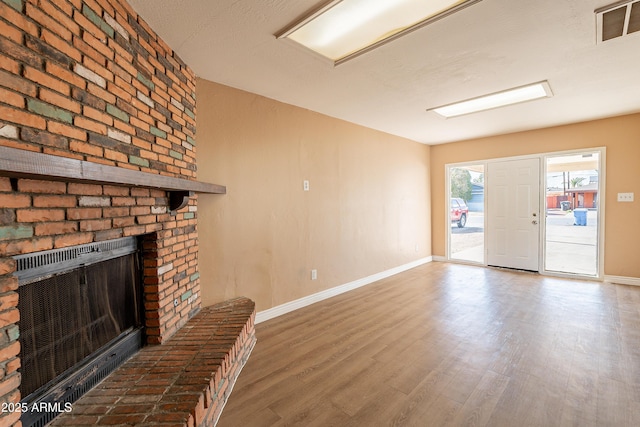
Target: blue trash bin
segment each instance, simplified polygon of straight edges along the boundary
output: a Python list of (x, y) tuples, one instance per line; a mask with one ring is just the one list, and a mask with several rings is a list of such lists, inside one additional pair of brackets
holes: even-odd
[(583, 208), (578, 208), (573, 211), (574, 217), (574, 225), (581, 226), (586, 226), (587, 224), (587, 209)]

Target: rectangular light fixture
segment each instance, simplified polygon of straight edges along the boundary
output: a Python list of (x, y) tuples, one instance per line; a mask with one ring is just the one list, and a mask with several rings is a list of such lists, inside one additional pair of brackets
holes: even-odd
[(336, 65), (353, 58), (401, 36), (482, 0), (334, 0), (325, 4), (298, 22), (276, 35), (278, 39), (288, 39), (300, 44), (333, 61)]
[(518, 87), (483, 96), (429, 109), (426, 111), (432, 111), (446, 118), (454, 117), (473, 113), (497, 108), (516, 104), (529, 101), (554, 96), (547, 81), (536, 83)]

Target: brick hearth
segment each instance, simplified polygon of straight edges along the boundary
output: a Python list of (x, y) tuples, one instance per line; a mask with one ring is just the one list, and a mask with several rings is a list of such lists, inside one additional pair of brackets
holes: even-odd
[(170, 425), (175, 426), (210, 426), (215, 425), (237, 378), (255, 343), (255, 305), (250, 299), (239, 298), (205, 308), (163, 345), (146, 347), (138, 353), (85, 396), (75, 403), (71, 413), (61, 415), (50, 425), (54, 426), (79, 425), (111, 425), (118, 424), (144, 426)]
[[(195, 144), (196, 119), (195, 74), (124, 0), (0, 0), (0, 146), (72, 159), (168, 177), (196, 180)], [(141, 181), (138, 185), (70, 181), (9, 174), (0, 170), (0, 403), (16, 403), (20, 401), (19, 317), (14, 256), (126, 236), (140, 236), (143, 242), (145, 332), (148, 344), (160, 344), (163, 352), (174, 347), (165, 345), (201, 308), (198, 266), (197, 197), (192, 197), (187, 206), (175, 212), (170, 212), (170, 192)], [(0, 426), (19, 425), (19, 413), (0, 412)]]

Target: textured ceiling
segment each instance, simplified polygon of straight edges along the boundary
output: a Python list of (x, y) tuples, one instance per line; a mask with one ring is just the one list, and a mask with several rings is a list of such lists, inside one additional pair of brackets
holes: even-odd
[[(129, 0), (136, 10), (200, 77), (314, 111), (424, 143), (435, 144), (640, 112), (640, 33), (597, 44), (595, 10), (613, 2), (609, 0), (485, 0), (336, 67), (332, 66), (295, 44), (276, 39), (274, 35), (313, 8), (323, 0)], [(425, 109), (543, 80), (549, 81), (555, 97), (446, 120)]]

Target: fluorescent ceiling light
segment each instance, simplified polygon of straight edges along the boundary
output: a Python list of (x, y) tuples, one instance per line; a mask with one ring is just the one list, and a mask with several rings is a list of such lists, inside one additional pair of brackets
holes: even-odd
[(292, 40), (339, 64), (400, 36), (482, 0), (333, 0), (276, 36)]
[(529, 101), (554, 96), (547, 81), (537, 83), (519, 87), (495, 93), (463, 101), (439, 107), (429, 109), (426, 111), (432, 111), (446, 118), (454, 117), (501, 107)]

